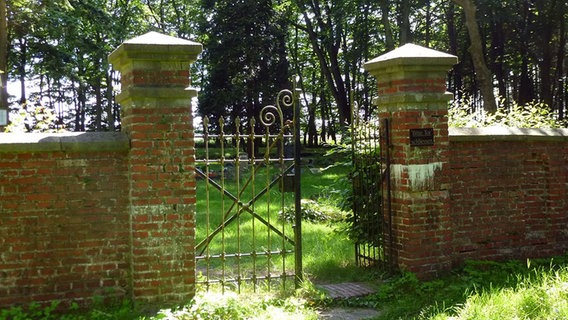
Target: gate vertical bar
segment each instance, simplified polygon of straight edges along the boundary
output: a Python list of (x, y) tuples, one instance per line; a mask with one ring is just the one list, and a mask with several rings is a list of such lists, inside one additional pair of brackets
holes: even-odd
[[(206, 177), (210, 177), (209, 151), (209, 119), (206, 115), (203, 120), (204, 136), (205, 160), (205, 173)], [(206, 214), (206, 237), (209, 237), (211, 230), (211, 222), (210, 218), (211, 213), (210, 206), (210, 184), (209, 179), (206, 178), (205, 181)], [(210, 248), (208, 245), (206, 248), (206, 257), (205, 261), (206, 265), (206, 282), (207, 290), (209, 290), (210, 268)]]
[(240, 118), (236, 117), (235, 120), (235, 133), (234, 137), (235, 141), (235, 148), (236, 156), (235, 154), (236, 180), (236, 197), (237, 213), (236, 220), (237, 218), (236, 227), (237, 251), (235, 256), (237, 267), (237, 274), (236, 278), (237, 292), (241, 294), (241, 252), (242, 254), (241, 245), (241, 213), (243, 209), (242, 205), (241, 196), (244, 190), (241, 190), (241, 164), (239, 155), (241, 146), (240, 145), (241, 136), (240, 127)]
[[(225, 231), (226, 219), (225, 214), (226, 210), (225, 203), (225, 194), (223, 191), (221, 194), (221, 203), (222, 211), (221, 209), (222, 219), (221, 223), (222, 227), (221, 234), (222, 232), (221, 241), (221, 264), (222, 270), (221, 285), (221, 289), (223, 294), (225, 293), (226, 265), (226, 242)], [(225, 141), (224, 124), (224, 120), (222, 116), (219, 120), (219, 125), (220, 129), (219, 136), (221, 149), (220, 160), (221, 168), (225, 168)], [(221, 186), (224, 191), (225, 189), (225, 175), (221, 175)]]
[(299, 288), (300, 283), (303, 279), (302, 256), (302, 239), (301, 235), (302, 231), (301, 190), (301, 162), (300, 127), (299, 123), (300, 115), (300, 105), (299, 98), (301, 90), (297, 88), (297, 79), (294, 79), (293, 86), (293, 95), (294, 113), (293, 117), (294, 133), (294, 183), (295, 205), (295, 239), (295, 282), (296, 288)]
[[(390, 177), (391, 154), (390, 153), (391, 149), (390, 132), (390, 123), (388, 118), (384, 119), (384, 145), (380, 146), (381, 150), (385, 150), (385, 167), (383, 175), (383, 181), (386, 181), (386, 210), (387, 220), (388, 225), (385, 227), (389, 228), (383, 232), (388, 232), (389, 241), (388, 239), (389, 247), (387, 254), (387, 250), (384, 250), (385, 260), (389, 268), (394, 269), (393, 261), (394, 263), (395, 259), (393, 258), (394, 254), (394, 244), (392, 222), (392, 210), (391, 193), (392, 187)], [(385, 207), (383, 204), (383, 218), (384, 216)], [(383, 141), (383, 139), (379, 140)]]
[[(249, 120), (249, 126), (250, 128), (248, 145), (250, 145), (250, 153), (249, 161), (248, 165), (252, 167), (252, 174), (250, 178), (251, 180), (252, 198), (256, 197), (255, 186), (256, 169), (256, 165), (255, 158), (256, 160), (255, 147), (255, 119), (253, 118)], [(252, 259), (252, 273), (253, 291), (256, 292), (257, 291), (256, 260), (257, 255), (256, 254), (256, 238), (255, 223), (256, 219), (252, 219), (252, 251), (251, 255)], [(252, 211), (256, 213), (255, 206), (256, 202), (252, 202)]]

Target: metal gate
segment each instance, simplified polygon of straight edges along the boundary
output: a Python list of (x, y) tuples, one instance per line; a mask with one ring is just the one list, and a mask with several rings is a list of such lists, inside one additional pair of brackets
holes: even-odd
[[(240, 292), (243, 286), (257, 290), (277, 287), (286, 288), (290, 284), (298, 284), (301, 279), (302, 271), (300, 189), (300, 165), (298, 116), (299, 112), (298, 93), (295, 88), (291, 90), (281, 90), (278, 94), (274, 105), (265, 106), (261, 111), (258, 120), (252, 118), (243, 124), (238, 118), (230, 125), (222, 120), (214, 127), (206, 117), (203, 122), (203, 134), (196, 134), (197, 215), (196, 220), (196, 260), (197, 282), (209, 289), (216, 286), (222, 291), (229, 289)], [(283, 217), (291, 212), (293, 223)], [(286, 114), (293, 114), (288, 120)]]
[(392, 217), (390, 205), (390, 194), (391, 190), (389, 177), (390, 159), (389, 123), (387, 118), (383, 121), (371, 116), (365, 116), (367, 113), (354, 106), (351, 130), (352, 138), (352, 153), (353, 171), (352, 175), (353, 191), (353, 215), (352, 228), (355, 241), (355, 250), (357, 265), (367, 267), (389, 267), (392, 255)]

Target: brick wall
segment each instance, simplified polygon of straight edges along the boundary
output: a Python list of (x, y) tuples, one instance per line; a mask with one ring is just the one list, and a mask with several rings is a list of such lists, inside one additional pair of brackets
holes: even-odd
[(72, 134), (36, 135), (0, 134), (0, 307), (37, 301), (41, 302), (55, 300), (80, 302), (95, 296), (122, 296), (127, 290), (129, 231), (127, 207), (128, 203), (128, 185), (126, 163), (128, 152), (128, 140), (125, 135), (110, 133), (106, 134)]
[(125, 42), (109, 56), (109, 60), (121, 74), (121, 92), (117, 97), (117, 102), (121, 105), (122, 129), (131, 138), (131, 148), (128, 163), (129, 191), (129, 208), (131, 235), (130, 283), (132, 300), (143, 302), (158, 303), (186, 302), (195, 294), (195, 204), (196, 198), (194, 138), (191, 103), (191, 98), (196, 95), (196, 89), (187, 88), (190, 84), (189, 71), (190, 65), (201, 51), (201, 44), (151, 32)]
[(568, 249), (568, 130), (520, 129), (451, 129), (450, 134), (450, 168), (448, 173), (452, 178), (450, 197), (454, 239), (453, 243), (454, 263), (459, 264), (465, 259), (489, 259), (493, 260), (514, 259), (523, 259), (533, 257), (548, 257), (565, 254)]
[(188, 301), (195, 293), (195, 183), (194, 166), (195, 158), (191, 101), (197, 90), (189, 88), (189, 67), (201, 50), (201, 44), (152, 32), (124, 42), (108, 59), (122, 75), (121, 93), (116, 98), (121, 105), (122, 133), (0, 134), (0, 308), (35, 301), (89, 302), (93, 297), (125, 297), (146, 305), (180, 304)]
[[(381, 151), (386, 157), (386, 148), (390, 151), (389, 182), (383, 184), (383, 191), (391, 187), (391, 192), (383, 192), (383, 202), (385, 210), (385, 219), (390, 225), (391, 231), (385, 235), (385, 252), (393, 266), (413, 272), (424, 278), (431, 278), (451, 268), (451, 254), (447, 249), (452, 240), (448, 186), (449, 177), (445, 173), (444, 169), (449, 160), (448, 147), (447, 101), (452, 97), (445, 92), (445, 76), (449, 68), (458, 61), (456, 57), (412, 44), (408, 44), (366, 63), (365, 68), (377, 77), (377, 86), (379, 94), (377, 101), (379, 119), (388, 120), (390, 129), (388, 147), (384, 139), (381, 143)], [(416, 146), (411, 144), (410, 133), (412, 129), (425, 129), (432, 133), (432, 139), (434, 143)]]
[[(379, 118), (388, 120), (391, 129), (388, 146), (385, 139), (381, 143), (381, 152), (390, 151), (390, 160), (388, 185), (390, 192), (384, 192), (385, 220), (391, 221), (392, 239), (386, 234), (385, 251), (395, 267), (413, 272), (422, 278), (431, 278), (461, 264), (466, 259), (490, 259), (495, 260), (543, 257), (565, 254), (568, 249), (568, 129), (447, 129), (447, 107), (451, 94), (445, 92), (444, 80), (450, 67), (457, 62), (457, 57), (407, 43), (401, 47), (367, 62), (364, 67), (377, 78), (378, 97), (377, 102)], [(411, 129), (429, 130), (434, 134), (426, 145), (411, 144)]]

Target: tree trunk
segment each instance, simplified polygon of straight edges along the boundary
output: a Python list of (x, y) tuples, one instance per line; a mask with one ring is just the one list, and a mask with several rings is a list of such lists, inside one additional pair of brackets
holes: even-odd
[(380, 0), (381, 15), (381, 19), (384, 29), (385, 35), (385, 39), (386, 47), (387, 51), (391, 51), (395, 49), (394, 40), (393, 34), (389, 18), (390, 9), (389, 8), (389, 1), (387, 0), (382, 0), (381, 2)]
[[(320, 103), (322, 123), (321, 135), (321, 139), (320, 139), (322, 143), (327, 143), (328, 113), (327, 111), (328, 107), (327, 98), (326, 100), (325, 90), (322, 85), (320, 89), (321, 94), (320, 99)], [(324, 83), (321, 80), (320, 83)]]
[(495, 75), (498, 83), (499, 95), (505, 102), (505, 106), (508, 106), (507, 85), (507, 74), (503, 66), (503, 61), (505, 57), (505, 33), (502, 18), (498, 15), (501, 13), (492, 12), (491, 48), (490, 52), (492, 63), (492, 71)]
[(8, 57), (7, 14), (6, 0), (0, 0), (0, 110), (8, 110), (8, 96), (7, 89), (8, 69), (7, 65)]
[[(557, 54), (556, 74), (555, 79), (558, 79), (558, 83), (556, 89), (557, 94), (554, 99), (556, 105), (552, 106), (558, 113), (558, 117), (563, 120), (565, 116), (564, 111), (566, 104), (564, 97), (566, 93), (565, 85), (566, 71), (564, 67), (566, 54), (566, 49), (564, 45), (562, 45), (566, 43), (566, 23), (560, 23), (559, 38), (560, 39)], [(559, 16), (562, 17), (567, 16), (567, 11), (568, 5), (564, 4), (561, 8), (562, 14)]]
[(426, 15), (425, 20), (426, 18), (425, 26), (426, 24), (425, 33), (425, 43), (426, 47), (430, 47), (431, 36), (432, 22), (431, 1), (427, 0), (425, 4), (426, 8)]
[(400, 4), (399, 23), (400, 31), (399, 38), (400, 42), (399, 42), (401, 46), (412, 41), (411, 37), (410, 20), (410, 16), (411, 6), (409, 0), (401, 0)]
[[(459, 56), (458, 49), (458, 43), (456, 26), (455, 17), (455, 6), (451, 1), (448, 5), (448, 8), (446, 12), (446, 17), (450, 50), (450, 53), (454, 55)], [(451, 74), (451, 80), (450, 89), (453, 93), (456, 101), (460, 100), (462, 96), (462, 67), (463, 63), (460, 57), (458, 64), (452, 69)]]
[(21, 105), (25, 105), (27, 100), (26, 97), (26, 93), (25, 78), (26, 74), (27, 54), (27, 41), (22, 38), (19, 39), (20, 53), (20, 59), (18, 67), (18, 72), (20, 84), (20, 92), (21, 90), (20, 103)]
[[(309, 39), (313, 50), (317, 57), (320, 64), (321, 73), (325, 76), (325, 80), (329, 87), (338, 108), (338, 114), (341, 125), (347, 125), (351, 122), (349, 101), (341, 68), (339, 62), (339, 52), (342, 32), (341, 25), (333, 25), (338, 21), (330, 21), (333, 14), (331, 7), (326, 7), (326, 12), (324, 16), (321, 11), (321, 5), (319, 1), (315, 1), (310, 4), (314, 16), (309, 14), (304, 4), (299, 3), (306, 25), (305, 30), (308, 34)], [(314, 21), (321, 30), (325, 30), (324, 35), (320, 36), (315, 30)]]
[[(533, 81), (530, 74), (529, 67), (529, 46), (530, 44), (524, 41), (520, 41), (519, 48), (519, 56), (522, 57), (521, 60), (520, 72), (518, 88), (515, 98), (518, 104), (523, 105), (535, 99), (535, 93)], [(530, 5), (525, 1), (522, 11), (522, 24), (517, 27), (520, 29), (520, 39), (528, 39), (530, 34), (529, 29), (529, 25), (531, 20)]]
[(471, 42), (469, 50), (472, 58), (477, 80), (479, 83), (479, 87), (482, 97), (484, 105), (484, 109), (489, 112), (493, 112), (497, 110), (497, 106), (493, 90), (492, 76), (485, 62), (482, 46), (482, 41), (476, 19), (476, 7), (472, 0), (451, 0), (455, 3), (463, 8), (465, 16), (466, 24)]
[(107, 64), (106, 83), (107, 87), (106, 88), (106, 110), (108, 126), (108, 130), (111, 131), (115, 131), (115, 124), (114, 122), (115, 120), (113, 112), (114, 97), (113, 96), (113, 84), (112, 75), (113, 71), (109, 69)]
[(95, 79), (95, 84), (93, 89), (95, 94), (95, 121), (94, 125), (96, 131), (102, 131), (102, 116), (103, 108), (102, 81), (102, 77), (98, 76)]

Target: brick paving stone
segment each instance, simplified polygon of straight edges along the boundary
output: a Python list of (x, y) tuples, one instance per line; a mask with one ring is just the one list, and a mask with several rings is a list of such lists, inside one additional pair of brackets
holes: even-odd
[(350, 282), (348, 283), (333, 284), (323, 285), (318, 285), (317, 287), (323, 290), (327, 293), (330, 298), (335, 299), (346, 299), (348, 298), (365, 296), (376, 292), (376, 290), (372, 288), (368, 285), (361, 283)]

